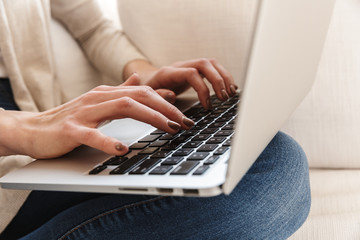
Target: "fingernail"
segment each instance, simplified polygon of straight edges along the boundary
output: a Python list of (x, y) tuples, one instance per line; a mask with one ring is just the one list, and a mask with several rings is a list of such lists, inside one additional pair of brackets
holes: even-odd
[(230, 85), (230, 90), (233, 96), (234, 95), (236, 94), (236, 89), (234, 85)]
[(221, 92), (222, 96), (224, 101), (228, 99), (229, 97), (225, 89), (222, 89)]
[(175, 102), (175, 98), (174, 94), (170, 93), (168, 93), (165, 98), (165, 100), (172, 104), (176, 103)]
[(210, 98), (208, 98), (207, 101), (207, 107), (209, 111), (212, 107), (212, 104)]
[(194, 121), (186, 117), (183, 117), (183, 122), (186, 126), (191, 127), (195, 125)]
[(175, 122), (168, 120), (168, 126), (174, 130), (178, 131), (179, 129), (180, 131), (181, 125)]
[(117, 145), (116, 143), (115, 149), (118, 151), (122, 151), (126, 149), (124, 145), (119, 143)]

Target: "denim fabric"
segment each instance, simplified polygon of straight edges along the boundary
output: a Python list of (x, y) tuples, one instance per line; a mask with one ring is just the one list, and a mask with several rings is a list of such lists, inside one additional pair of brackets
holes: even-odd
[[(232, 193), (228, 196), (223, 195), (207, 198), (156, 196), (59, 192), (37, 191), (32, 192), (14, 219), (0, 236), (0, 239), (17, 239), (22, 236), (24, 240), (59, 239), (152, 239), (224, 239), (228, 240), (235, 239), (286, 239), (296, 231), (307, 218), (311, 204), (310, 195), (308, 166), (306, 157), (300, 146), (291, 138), (285, 134), (280, 132), (274, 138), (253, 165)], [(5, 98), (1, 95), (1, 106), (17, 106), (12, 102), (6, 102)], [(0, 89), (9, 89), (2, 85)]]
[(14, 99), (9, 79), (5, 78), (0, 78), (0, 107), (1, 107), (7, 110), (19, 110), (19, 109), (14, 100)]

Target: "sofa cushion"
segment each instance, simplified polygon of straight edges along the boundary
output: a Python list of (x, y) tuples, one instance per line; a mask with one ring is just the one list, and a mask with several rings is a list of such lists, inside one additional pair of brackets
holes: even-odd
[(304, 225), (288, 240), (318, 239), (316, 240), (335, 240), (339, 239), (356, 240), (360, 239), (360, 170), (310, 170), (310, 181), (312, 200), (312, 204), (309, 216)]
[[(156, 65), (164, 65), (180, 60), (202, 57), (215, 57), (232, 73), (242, 87), (242, 80), (257, 1), (233, 0), (218, 1), (198, 0), (194, 1), (170, 0), (119, 0), (118, 5), (121, 23), (125, 32), (137, 47)], [(314, 88), (283, 129), (300, 142), (308, 156), (311, 167), (360, 167), (360, 105), (359, 91), (360, 87), (360, 34), (358, 30), (360, 26), (360, 17), (359, 13), (360, 2), (355, 0), (338, 1)]]

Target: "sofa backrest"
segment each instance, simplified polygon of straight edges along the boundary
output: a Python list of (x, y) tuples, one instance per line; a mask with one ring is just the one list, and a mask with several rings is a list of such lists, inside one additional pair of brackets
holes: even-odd
[[(310, 93), (283, 128), (283, 130), (295, 138), (303, 147), (308, 156), (311, 167), (326, 168), (351, 168), (360, 167), (360, 102), (360, 34), (358, 30), (360, 25), (360, 2), (355, 0), (337, 1), (334, 14), (315, 85)], [(124, 30), (134, 44), (156, 65), (160, 66), (180, 60), (202, 57), (216, 57), (237, 79), (241, 78), (245, 66), (244, 61), (248, 45), (248, 37), (251, 32), (256, 4), (255, 0), (227, 0), (219, 1), (197, 0), (118, 0), (119, 15)]]

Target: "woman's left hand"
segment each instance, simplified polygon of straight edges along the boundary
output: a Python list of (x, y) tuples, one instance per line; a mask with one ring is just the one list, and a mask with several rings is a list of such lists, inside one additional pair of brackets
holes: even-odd
[(170, 102), (172, 97), (170, 92), (165, 90), (166, 95), (160, 93), (161, 89), (169, 89), (175, 92), (174, 93), (173, 98), (175, 98), (175, 94), (180, 94), (192, 86), (197, 93), (200, 101), (204, 108), (211, 109), (210, 92), (204, 81), (204, 77), (210, 82), (218, 99), (225, 101), (231, 96), (235, 95), (237, 87), (231, 74), (215, 59), (210, 59), (202, 58), (199, 59), (177, 62), (169, 66), (164, 66), (160, 68), (156, 68), (148, 62), (143, 60), (135, 60), (127, 64), (124, 70), (124, 78), (126, 78), (134, 72), (137, 72), (142, 80), (142, 84), (147, 85), (158, 91), (158, 93)]

